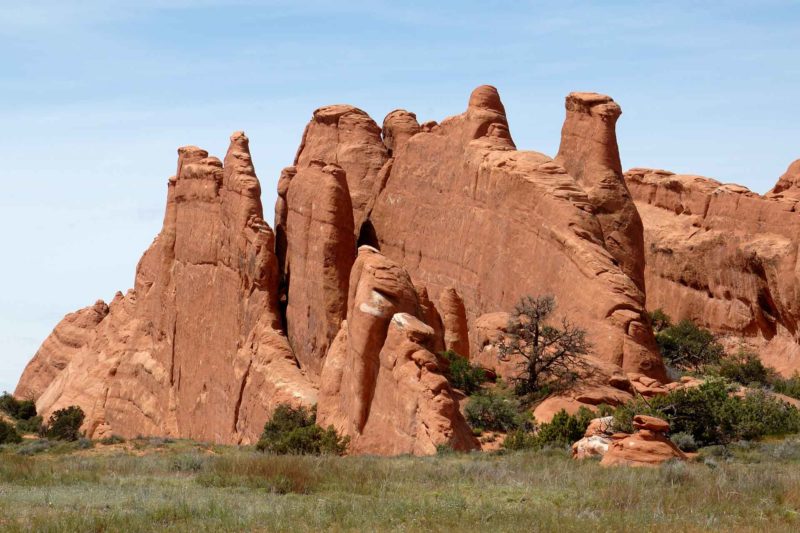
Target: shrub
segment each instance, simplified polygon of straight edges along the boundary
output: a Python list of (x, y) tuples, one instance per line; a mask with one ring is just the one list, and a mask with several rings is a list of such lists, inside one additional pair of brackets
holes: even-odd
[(723, 359), (720, 363), (718, 371), (720, 376), (731, 381), (739, 383), (746, 386), (751, 385), (768, 386), (773, 380), (774, 372), (763, 364), (758, 356), (754, 353), (741, 347), (736, 354), (728, 358)]
[(536, 446), (536, 440), (534, 434), (523, 429), (518, 429), (508, 433), (502, 445), (502, 449), (511, 451), (531, 449)]
[(271, 418), (266, 424), (262, 435), (257, 445), (257, 450), (281, 455), (288, 454), (314, 455), (327, 454), (343, 455), (346, 451), (349, 444), (349, 437), (341, 437), (332, 426), (324, 429), (316, 424), (316, 408), (309, 410), (302, 406), (296, 408), (286, 404), (281, 404), (275, 410)]
[(0, 420), (0, 444), (13, 444), (21, 442), (22, 438), (21, 437), (14, 427), (14, 426), (1, 419)]
[(698, 448), (697, 444), (691, 434), (684, 432), (679, 432), (671, 435), (670, 439), (679, 449), (685, 452), (696, 452)]
[(49, 440), (45, 439), (39, 439), (26, 444), (20, 448), (17, 452), (20, 455), (28, 456), (37, 454), (52, 448), (53, 444)]
[(112, 435), (104, 438), (100, 440), (100, 443), (107, 446), (112, 445), (121, 444), (126, 442), (126, 439), (117, 435)]
[(26, 420), (18, 420), (17, 425), (17, 429), (24, 434), (39, 434), (42, 430), (43, 420), (41, 416), (34, 416)]
[(481, 385), (487, 380), (485, 371), (481, 368), (475, 365), (470, 364), (468, 360), (450, 349), (441, 353), (440, 357), (445, 360), (448, 366), (446, 376), (451, 385), (469, 395), (473, 394), (481, 389)]
[(652, 326), (655, 333), (659, 333), (665, 329), (672, 327), (672, 322), (670, 317), (660, 308), (659, 308), (649, 313), (650, 321)]
[(724, 354), (724, 348), (710, 331), (699, 327), (689, 320), (683, 320), (676, 325), (670, 326), (657, 333), (656, 339), (662, 355), (665, 360), (670, 366), (685, 370), (698, 370), (707, 365), (718, 363)]
[(518, 428), (524, 424), (525, 418), (520, 412), (520, 402), (506, 390), (495, 388), (495, 389), (482, 392), (471, 397), (465, 408), (466, 417), (469, 424), (474, 428), (485, 430), (509, 432)]
[(77, 442), (77, 448), (80, 450), (85, 450), (90, 449), (94, 447), (94, 444), (92, 440), (85, 438), (80, 438)]
[(16, 419), (18, 414), (19, 408), (19, 401), (7, 392), (4, 392), (0, 397), (0, 409), (11, 417)]
[(791, 378), (774, 378), (772, 385), (774, 391), (800, 400), (800, 374), (795, 373)]
[(595, 413), (585, 407), (581, 407), (575, 415), (570, 415), (564, 410), (559, 411), (553, 418), (550, 423), (545, 423), (540, 425), (536, 434), (537, 445), (541, 447), (547, 446), (562, 447), (571, 445), (574, 442), (582, 438), (591, 420), (596, 417)]
[(502, 447), (509, 450), (524, 449), (540, 449), (548, 447), (561, 448), (569, 446), (583, 437), (588, 426), (592, 419), (597, 418), (597, 414), (585, 407), (581, 407), (576, 414), (570, 415), (563, 409), (554, 415), (550, 422), (541, 424), (535, 433), (528, 433), (523, 430), (519, 430), (508, 436)]
[(741, 439), (747, 440), (756, 439), (766, 436), (780, 436), (800, 432), (800, 411), (793, 407), (771, 396), (768, 392), (761, 390), (747, 391), (743, 398), (732, 397), (718, 408), (718, 415), (719, 423), (726, 438), (723, 442)]
[(619, 407), (614, 411), (614, 430), (624, 432), (633, 432), (632, 419), (637, 413), (665, 418), (670, 424), (672, 432), (690, 434), (698, 446), (725, 444), (743, 439), (754, 439), (772, 435), (784, 435), (800, 431), (800, 411), (793, 407), (773, 397), (766, 391), (750, 391), (743, 397), (729, 395), (728, 383), (721, 379), (712, 379), (697, 387), (676, 390), (667, 395), (653, 398), (649, 402), (639, 399)]
[(51, 416), (44, 432), (45, 436), (51, 439), (70, 441), (77, 441), (81, 436), (80, 429), (85, 418), (85, 414), (81, 408), (77, 406), (71, 406), (54, 412)]

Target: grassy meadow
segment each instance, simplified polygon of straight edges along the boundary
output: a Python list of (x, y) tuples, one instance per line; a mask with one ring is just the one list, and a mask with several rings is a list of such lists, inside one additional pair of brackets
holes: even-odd
[(498, 454), (448, 454), (424, 458), (269, 456), (251, 449), (158, 439), (139, 439), (112, 445), (77, 443), (49, 445), (31, 442), (0, 447), (0, 531), (332, 531), (652, 531), (800, 531), (800, 438), (768, 443), (748, 443), (702, 450), (699, 460), (691, 464), (669, 464), (656, 469), (604, 468), (594, 461), (576, 462), (563, 450)]

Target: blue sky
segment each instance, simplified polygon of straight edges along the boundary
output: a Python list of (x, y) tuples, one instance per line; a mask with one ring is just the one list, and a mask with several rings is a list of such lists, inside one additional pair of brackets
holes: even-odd
[(798, 92), (800, 85), (800, 3), (786, 1), (672, 2), (630, 2), (310, 1), (0, 0), (0, 217), (4, 252), (0, 267), (0, 389), (12, 390), (25, 364), (62, 315), (132, 286), (135, 264), (160, 228), (167, 179), (174, 171), (177, 146), (195, 143), (222, 157), (231, 131), (246, 130), (264, 192), (265, 209), (270, 219), (279, 169), (291, 163), (303, 129), (314, 108), (331, 103), (353, 103), (378, 120), (398, 106), (416, 112), (421, 122), (462, 112), (472, 87), (486, 83), (498, 86), (509, 114), (511, 131), (519, 148), (555, 154), (563, 115), (563, 96), (576, 89), (611, 94), (624, 108), (618, 131), (623, 167), (648, 166), (710, 176), (766, 192), (800, 151)]

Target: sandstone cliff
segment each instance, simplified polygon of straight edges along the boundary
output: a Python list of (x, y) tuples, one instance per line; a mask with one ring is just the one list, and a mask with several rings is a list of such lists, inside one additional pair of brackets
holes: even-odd
[(649, 309), (662, 308), (675, 319), (688, 318), (717, 332), (744, 337), (757, 349), (765, 363), (786, 374), (800, 370), (800, 331), (800, 291), (798, 261), (800, 190), (799, 184), (800, 161), (795, 161), (769, 194), (761, 196), (737, 185), (724, 184), (712, 179), (690, 175), (678, 175), (664, 170), (632, 169), (624, 175), (644, 223), (647, 300)]
[(622, 176), (614, 128), (621, 109), (608, 97), (591, 93), (570, 94), (558, 157), (515, 149), (501, 98), (492, 86), (475, 89), (464, 114), (420, 125), (414, 113), (395, 109), (379, 126), (363, 111), (347, 105), (318, 108), (305, 130), (295, 161), (279, 177), (274, 234), (263, 218), (259, 186), (244, 133), (235, 133), (223, 162), (196, 147), (180, 148), (176, 176), (169, 180), (164, 227), (137, 267), (134, 290), (66, 317), (45, 342), (23, 376), (16, 394), (36, 397), (39, 410), (45, 415), (60, 407), (77, 403), (86, 410), (89, 436), (155, 434), (228, 442), (254, 442), (274, 406), (284, 401), (317, 406), (319, 420), (351, 436), (354, 453), (433, 453), (440, 443), (466, 450), (477, 446), (459, 410), (459, 394), (447, 383), (435, 354), (447, 347), (507, 374), (514, 364), (498, 363), (491, 344), (504, 329), (507, 314), (522, 295), (554, 294), (561, 312), (587, 330), (603, 379), (575, 390), (568, 399), (576, 405), (625, 400), (633, 389), (624, 373), (664, 381), (664, 370), (645, 314), (646, 258), (641, 220)]

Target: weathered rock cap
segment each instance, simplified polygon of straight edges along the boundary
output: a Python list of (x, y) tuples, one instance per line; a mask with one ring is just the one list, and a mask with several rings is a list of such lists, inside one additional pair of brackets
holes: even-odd
[(592, 92), (571, 92), (566, 98), (565, 106), (568, 111), (580, 112), (607, 117), (618, 118), (622, 113), (620, 106), (609, 96)]
[(401, 109), (396, 109), (387, 114), (383, 122), (382, 132), (384, 144), (393, 153), (402, 148), (409, 139), (421, 131), (421, 128), (414, 113)]
[(472, 91), (469, 101), (468, 108), (473, 109), (473, 108), (489, 110), (506, 116), (506, 112), (498, 91), (494, 86), (488, 85), (481, 85)]

